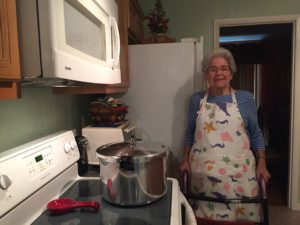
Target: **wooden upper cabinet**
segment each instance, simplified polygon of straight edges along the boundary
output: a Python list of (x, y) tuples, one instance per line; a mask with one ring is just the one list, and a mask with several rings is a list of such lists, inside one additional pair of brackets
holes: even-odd
[(17, 27), (16, 8), (16, 4), (15, 0), (0, 0), (0, 99), (14, 99), (20, 97), (20, 64), (19, 55), (18, 38)]
[(142, 42), (144, 38), (144, 27), (143, 23), (145, 19), (145, 16), (137, 0), (129, 0), (128, 9), (128, 30), (129, 44), (131, 44), (142, 43)]

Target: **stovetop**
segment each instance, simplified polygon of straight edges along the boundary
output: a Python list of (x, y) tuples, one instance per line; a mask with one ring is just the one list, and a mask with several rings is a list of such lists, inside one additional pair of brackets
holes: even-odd
[[(28, 225), (54, 225), (78, 225), (82, 224), (87, 225), (116, 225), (120, 224), (125, 225), (148, 225), (152, 224), (159, 225), (179, 225), (184, 221), (196, 225), (196, 221), (192, 210), (187, 201), (180, 191), (178, 181), (173, 178), (167, 178), (167, 192), (162, 198), (157, 201), (145, 206), (133, 207), (124, 207), (112, 205), (102, 200), (100, 192), (100, 185), (99, 172), (95, 173), (95, 177), (82, 177), (78, 176), (78, 169), (77, 162), (80, 156), (74, 135), (72, 131), (64, 131), (49, 135), (1, 153), (0, 154), (0, 176), (1, 180), (0, 189), (0, 205), (5, 207), (0, 207), (0, 225), (7, 225), (17, 224)], [(79, 201), (87, 201), (96, 200), (101, 204), (100, 209), (97, 213), (83, 211), (77, 209), (69, 213), (58, 215), (51, 214), (46, 208), (48, 202), (59, 197), (69, 197)]]
[(128, 207), (112, 205), (101, 198), (100, 189), (100, 180), (90, 179), (86, 180), (79, 180), (75, 182), (73, 186), (64, 193), (61, 197), (69, 197), (79, 201), (88, 201), (95, 200), (100, 203), (100, 208), (98, 212), (91, 212), (83, 211), (78, 208), (71, 212), (58, 215), (52, 214), (47, 210), (43, 212), (41, 216), (36, 219), (32, 225), (82, 225), (95, 225), (122, 225), (126, 224), (135, 225), (163, 225), (170, 224), (172, 196), (172, 181), (168, 180), (167, 183), (167, 193), (160, 199), (154, 202), (144, 206)]

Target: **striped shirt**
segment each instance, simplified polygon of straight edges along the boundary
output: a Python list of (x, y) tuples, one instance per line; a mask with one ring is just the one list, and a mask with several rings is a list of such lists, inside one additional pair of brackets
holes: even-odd
[[(253, 94), (247, 91), (238, 90), (235, 93), (239, 110), (243, 120), (248, 136), (250, 140), (250, 146), (252, 150), (265, 149), (265, 146), (263, 136), (258, 124), (257, 115), (256, 103), (255, 103)], [(194, 140), (194, 135), (196, 127), (197, 111), (199, 111), (199, 105), (200, 101), (204, 96), (206, 92), (197, 92), (192, 95), (190, 101), (188, 119), (188, 126), (185, 135), (184, 142), (184, 146), (192, 147)], [(231, 103), (232, 99), (231, 95), (226, 95), (222, 96), (208, 96), (207, 103), (215, 103), (219, 101)]]

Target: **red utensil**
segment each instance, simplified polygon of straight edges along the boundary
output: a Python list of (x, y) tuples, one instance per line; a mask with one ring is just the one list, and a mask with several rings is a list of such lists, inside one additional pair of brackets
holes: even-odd
[(111, 200), (113, 200), (114, 201), (116, 197), (116, 194), (113, 189), (113, 183), (111, 179), (108, 179), (107, 184), (107, 186)]
[(85, 201), (87, 202), (76, 201), (70, 198), (60, 198), (50, 201), (47, 205), (47, 209), (51, 212), (56, 214), (65, 213), (72, 211), (77, 208), (84, 207), (90, 209), (87, 211), (92, 211), (96, 212), (99, 210), (100, 206), (100, 204), (96, 201)]

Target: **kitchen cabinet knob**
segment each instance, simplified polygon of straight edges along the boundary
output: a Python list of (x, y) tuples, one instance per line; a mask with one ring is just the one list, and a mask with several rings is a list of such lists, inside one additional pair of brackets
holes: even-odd
[(7, 190), (12, 183), (11, 179), (7, 176), (5, 175), (0, 175), (0, 188), (4, 190)]

